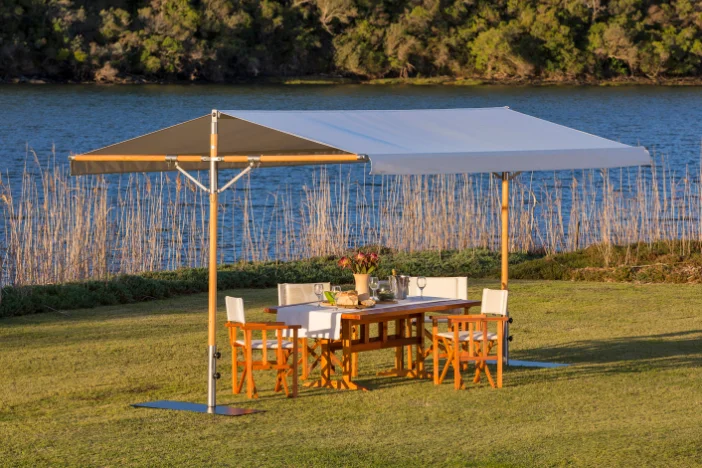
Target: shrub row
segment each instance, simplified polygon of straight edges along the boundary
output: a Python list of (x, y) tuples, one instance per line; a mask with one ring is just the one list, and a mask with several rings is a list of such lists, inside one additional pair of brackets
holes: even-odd
[[(25, 315), (56, 310), (66, 310), (145, 301), (208, 291), (208, 273), (206, 268), (189, 268), (172, 271), (147, 272), (137, 275), (121, 275), (106, 280), (64, 284), (15, 287), (5, 287), (2, 291), (2, 299), (0, 303), (0, 317)], [(299, 283), (328, 281), (339, 284), (349, 284), (353, 282), (352, 272), (338, 268), (336, 257), (320, 257), (307, 260), (284, 262), (241, 263), (221, 266), (218, 272), (218, 288), (222, 290), (240, 288), (263, 288), (274, 287), (277, 283), (294, 282)], [(499, 263), (499, 255), (483, 250), (473, 250), (442, 252), (395, 253), (386, 249), (381, 249), (382, 264), (376, 274), (381, 277), (388, 276), (393, 268), (406, 274), (433, 276), (446, 276), (467, 275), (473, 277), (495, 276)], [(522, 255), (513, 255), (512, 262), (519, 262), (529, 257)]]
[[(696, 245), (665, 242), (617, 247), (592, 246), (582, 250), (550, 256), (514, 253), (510, 257), (510, 277), (514, 279), (659, 282), (683, 283), (688, 282), (702, 282), (702, 244)], [(137, 275), (121, 275), (106, 280), (64, 284), (15, 287), (4, 287), (0, 303), (0, 317), (17, 316), (43, 312), (139, 302), (208, 291), (208, 274), (206, 268), (189, 268), (172, 271), (147, 272)], [(218, 286), (220, 290), (243, 288), (268, 288), (280, 283), (303, 283), (327, 281), (338, 284), (349, 284), (353, 282), (352, 272), (338, 268), (336, 257), (319, 257), (306, 260), (283, 262), (240, 263), (221, 266), (218, 272)], [(379, 247), (370, 247), (366, 250), (379, 251), (383, 260), (376, 274), (381, 278), (390, 275), (392, 268), (403, 274), (433, 276), (467, 276), (473, 278), (499, 278), (500, 259), (498, 253), (477, 249), (457, 251), (402, 253)]]

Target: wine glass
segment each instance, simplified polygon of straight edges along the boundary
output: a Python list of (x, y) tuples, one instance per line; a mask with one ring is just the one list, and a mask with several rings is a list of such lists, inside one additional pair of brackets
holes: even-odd
[(379, 281), (378, 277), (372, 276), (369, 280), (369, 286), (373, 293), (372, 299), (377, 300), (376, 292), (379, 287)]
[(321, 283), (315, 283), (314, 286), (314, 292), (315, 294), (318, 298), (318, 307), (321, 307), (321, 303), (324, 290), (324, 285)]
[(333, 297), (334, 295), (335, 306), (337, 306), (337, 311), (338, 309), (338, 307), (336, 303), (337, 300), (339, 295), (341, 292), (341, 286), (340, 286), (336, 285), (338, 286), (333, 286), (332, 289)]
[(417, 286), (420, 290), (420, 297), (424, 298), (423, 297), (423, 291), (424, 289), (427, 285), (427, 281), (426, 277), (422, 276), (417, 277)]

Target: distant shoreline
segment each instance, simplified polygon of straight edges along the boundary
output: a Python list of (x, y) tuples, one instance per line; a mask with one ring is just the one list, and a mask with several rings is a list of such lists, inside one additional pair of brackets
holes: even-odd
[(101, 86), (110, 85), (289, 85), (370, 85), (449, 86), (584, 86), (605, 87), (628, 86), (702, 86), (702, 77), (670, 78), (652, 79), (640, 77), (622, 78), (602, 80), (585, 78), (572, 80), (526, 79), (496, 79), (441, 77), (385, 78), (367, 80), (336, 76), (312, 75), (293, 77), (272, 77), (241, 79), (222, 82), (207, 81), (163, 80), (154, 80), (139, 76), (131, 76), (119, 77), (110, 82), (91, 80), (82, 81), (49, 79), (37, 77), (25, 77), (5, 79), (0, 79), (0, 85), (8, 84), (33, 85), (97, 85)]

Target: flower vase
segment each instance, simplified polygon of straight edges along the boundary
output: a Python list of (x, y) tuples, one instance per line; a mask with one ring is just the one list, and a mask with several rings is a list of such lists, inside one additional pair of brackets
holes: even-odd
[(355, 289), (358, 294), (359, 301), (365, 300), (370, 298), (369, 289), (369, 274), (354, 274), (355, 285)]

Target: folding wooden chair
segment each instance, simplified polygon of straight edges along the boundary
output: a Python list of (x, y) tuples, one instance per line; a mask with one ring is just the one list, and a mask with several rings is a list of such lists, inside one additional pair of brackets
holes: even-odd
[[(422, 294), (428, 297), (435, 297), (451, 299), (468, 299), (468, 292), (467, 287), (468, 281), (468, 277), (426, 277), (427, 283), (423, 291), (420, 291), (417, 285), (417, 277), (410, 277), (409, 292), (409, 296), (419, 296)], [(424, 335), (432, 344), (432, 334), (431, 329), (424, 328)], [(444, 312), (442, 315), (455, 314), (463, 314), (463, 309), (456, 309)], [(432, 345), (426, 347), (424, 353), (426, 358), (433, 353)], [(425, 318), (425, 324), (432, 324), (432, 318), (428, 314)], [(411, 355), (407, 354), (410, 365), (412, 361)]]
[[(319, 301), (314, 291), (314, 285), (318, 283), (301, 283), (297, 284), (289, 283), (278, 284), (278, 305), (282, 306), (313, 302)], [(304, 381), (309, 378), (309, 373), (321, 363), (321, 347), (318, 340), (310, 340), (307, 338), (299, 338), (299, 344), (301, 351), (301, 356), (298, 364), (302, 367), (302, 373), (301, 377)], [(331, 290), (331, 283), (322, 283), (325, 291)], [(311, 356), (312, 362), (308, 362)]]
[[(507, 315), (507, 291), (487, 289), (483, 291), (482, 313), (478, 315), (444, 316), (433, 317), (432, 344), (434, 363), (434, 382), (437, 386), (442, 383), (450, 367), (454, 368), (454, 385), (456, 389), (465, 388), (461, 375), (461, 371), (465, 371), (470, 363), (474, 361), (476, 368), (473, 382), (478, 383), (483, 372), (492, 387), (502, 388), (502, 371), (503, 365), (506, 360), (507, 325), (513, 321)], [(494, 361), (497, 365), (497, 383), (493, 378), (486, 364)], [(438, 332), (439, 322), (443, 319), (447, 320), (449, 325), (449, 332)], [(446, 358), (444, 368), (440, 370), (440, 358)], [(492, 323), (496, 323), (495, 331), (490, 331), (488, 326)], [(490, 354), (496, 346), (497, 354)], [(495, 314), (498, 316), (491, 316), (487, 314)]]
[[(253, 370), (276, 370), (275, 393), (283, 390), (288, 397), (296, 397), (298, 390), (298, 378), (297, 374), (298, 360), (298, 345), (297, 332), (300, 326), (296, 325), (287, 325), (281, 322), (259, 323), (246, 323), (243, 302), (242, 298), (226, 297), (226, 304), (228, 319), (226, 325), (229, 330), (230, 343), (232, 348), (232, 389), (235, 394), (239, 394), (246, 380), (248, 398), (258, 398), (258, 394), (254, 380)], [(291, 331), (293, 339), (289, 341), (283, 338), (283, 331)], [(253, 339), (252, 335), (254, 331), (261, 331), (262, 339)], [(292, 374), (292, 391), (288, 388), (287, 378), (288, 374)], [(261, 360), (254, 360), (253, 351), (261, 351)], [(275, 338), (271, 340), (266, 339), (269, 331), (275, 332)], [(243, 332), (243, 340), (238, 339), (238, 330)], [(240, 380), (238, 374), (239, 366), (243, 368)], [(241, 350), (243, 359), (239, 360), (239, 350)], [(274, 359), (269, 359), (269, 353), (274, 355)], [(292, 363), (287, 362), (292, 356)]]

